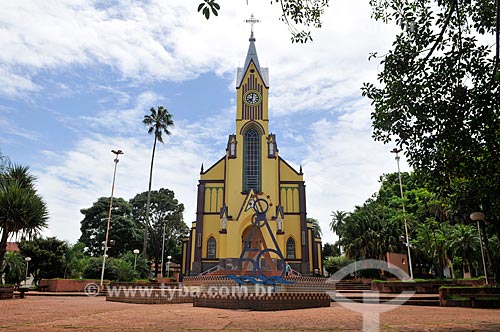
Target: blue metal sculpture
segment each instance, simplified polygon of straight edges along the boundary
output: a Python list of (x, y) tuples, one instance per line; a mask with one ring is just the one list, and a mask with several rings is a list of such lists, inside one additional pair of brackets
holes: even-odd
[[(284, 273), (285, 260), (280, 249), (272, 230), (268, 222), (266, 214), (269, 208), (269, 204), (265, 199), (259, 198), (254, 201), (253, 207), (254, 213), (251, 220), (252, 226), (240, 256), (238, 265), (241, 269), (241, 276), (231, 275), (227, 277), (235, 281), (240, 285), (245, 284), (261, 284), (265, 285), (290, 284), (294, 282), (283, 279)], [(267, 247), (263, 238), (265, 248), (261, 250), (260, 248), (255, 248), (250, 245), (255, 235), (255, 231), (264, 229), (264, 225), (274, 245), (275, 249)], [(261, 263), (263, 258), (269, 261), (273, 271), (276, 271), (277, 267), (281, 266), (280, 272), (280, 276), (266, 276), (262, 268)], [(271, 254), (276, 255), (279, 262), (274, 263), (271, 258)], [(252, 271), (247, 271), (248, 263), (252, 265)]]

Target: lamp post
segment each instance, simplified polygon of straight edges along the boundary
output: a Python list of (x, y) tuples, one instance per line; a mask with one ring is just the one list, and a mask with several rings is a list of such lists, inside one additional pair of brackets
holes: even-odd
[(163, 277), (164, 265), (164, 261), (165, 243), (165, 222), (163, 222), (163, 230), (162, 245), (161, 262), (161, 267), (160, 276)]
[(104, 246), (103, 261), (101, 275), (100, 284), (101, 290), (103, 286), (103, 285), (105, 266), (107, 255), (108, 245), (108, 241), (110, 225), (110, 220), (111, 216), (113, 199), (115, 182), (117, 165), (119, 161), (119, 154), (123, 154), (122, 150), (111, 150), (112, 153), (116, 155), (114, 161), (114, 169), (112, 185), (111, 193), (110, 204), (107, 221), (107, 225)]
[(172, 256), (168, 255), (170, 256), (167, 256), (168, 261), (167, 266), (167, 277), (170, 277), (170, 262), (172, 258)]
[(480, 227), (480, 222), (481, 220), (485, 220), (485, 214), (482, 212), (474, 212), (470, 214), (470, 219), (477, 222), (478, 233), (479, 237), (481, 254), (482, 258), (483, 267), (485, 278), (485, 283), (488, 284), (488, 278), (486, 266), (484, 253), (483, 246), (483, 242), (482, 235)]
[(29, 264), (30, 260), (31, 262), (31, 257), (25, 257), (26, 266), (25, 277), (25, 287), (27, 287), (28, 272)]
[(138, 255), (140, 251), (138, 249), (134, 249), (133, 252), (135, 256), (134, 261), (134, 275), (136, 271), (137, 255)]
[(413, 272), (411, 254), (409, 239), (407, 222), (406, 215), (405, 205), (404, 202), (403, 187), (401, 175), (399, 162), (400, 160), (399, 153), (403, 150), (401, 149), (395, 148), (389, 152), (394, 153), (396, 155), (395, 159), (397, 162), (400, 191), (402, 202), (402, 207), (404, 220), (405, 234), (407, 250), (408, 258), (408, 263), (410, 275), (410, 279), (413, 280)]

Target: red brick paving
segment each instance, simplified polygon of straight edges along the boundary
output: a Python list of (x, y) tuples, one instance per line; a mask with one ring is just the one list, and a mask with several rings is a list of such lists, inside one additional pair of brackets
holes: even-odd
[[(278, 330), (297, 331), (362, 331), (362, 316), (335, 303), (328, 308), (309, 309), (269, 312), (215, 309), (194, 307), (190, 304), (143, 305), (107, 302), (104, 297), (61, 297), (29, 296), (24, 299), (0, 300), (0, 332), (9, 331), (34, 331), (38, 332), (73, 331), (111, 332), (116, 331), (246, 331), (274, 331)], [(500, 310), (406, 306), (400, 306), (380, 315), (380, 331), (427, 331), (461, 332), (466, 331), (500, 331)], [(386, 310), (389, 306), (375, 305), (363, 305), (369, 308)]]

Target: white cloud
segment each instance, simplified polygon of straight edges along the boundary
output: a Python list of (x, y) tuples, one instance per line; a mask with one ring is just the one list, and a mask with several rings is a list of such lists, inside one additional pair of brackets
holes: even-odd
[(34, 83), (29, 79), (26, 78), (21, 75), (17, 74), (12, 70), (7, 69), (3, 66), (0, 66), (0, 94), (9, 97), (17, 97), (22, 91), (27, 92), (39, 91), (41, 87)]
[[(302, 163), (306, 179), (309, 216), (319, 219), (327, 240), (333, 241), (327, 227), (332, 210), (351, 210), (355, 204), (360, 204), (378, 189), (378, 178), (382, 173), (395, 171), (395, 163), (386, 146), (371, 140), (370, 106), (359, 96), (362, 82), (376, 80), (377, 63), (367, 61), (369, 52), (388, 50), (395, 30), (370, 20), (369, 3), (357, 1), (332, 2), (326, 12), (323, 27), (312, 31), (315, 42), (304, 45), (291, 44), (287, 27), (279, 21), (280, 9), (278, 5), (253, 0), (248, 7), (244, 1), (221, 1), (221, 14), (206, 21), (196, 10), (198, 2), (153, 0), (145, 2), (116, 1), (108, 5), (93, 1), (0, 1), (0, 93), (12, 98), (48, 88), (35, 83), (44, 74), (55, 72), (64, 93), (68, 93), (63, 76), (79, 70), (111, 69), (124, 85), (135, 87), (136, 92), (125, 92), (113, 86), (113, 82), (98, 83), (99, 88), (109, 93), (100, 102), (110, 104), (106, 98), (117, 101), (115, 108), (78, 115), (79, 132), (89, 133), (77, 140), (72, 150), (59, 153), (54, 160), (54, 151), (43, 151), (50, 164), (39, 175), (39, 187), (51, 210), (51, 234), (75, 241), (79, 236), (80, 208), (88, 207), (100, 196), (109, 196), (113, 166), (111, 149), (119, 148), (125, 151), (118, 166), (116, 195), (128, 198), (147, 189), (152, 138), (146, 134), (140, 122), (146, 109), (166, 100), (152, 91), (154, 82), (189, 80), (211, 71), (231, 81), (230, 89), (234, 89), (235, 67), (243, 65), (248, 45), (249, 27), (242, 22), (253, 12), (262, 22), (255, 26), (260, 66), (270, 67), (270, 128), (282, 130), (278, 140), (281, 155), (295, 165)], [(174, 134), (158, 147), (154, 173), (154, 188), (167, 187), (174, 190), (179, 200), (186, 205), (185, 219), (188, 224), (195, 217), (196, 187), (201, 162), (207, 167), (223, 155), (227, 135), (234, 132), (234, 99), (231, 109), (214, 110), (208, 118), (204, 112), (196, 119), (184, 117), (181, 112), (176, 113)], [(74, 122), (70, 115), (60, 114), (61, 121)], [(312, 118), (298, 124), (297, 115)]]

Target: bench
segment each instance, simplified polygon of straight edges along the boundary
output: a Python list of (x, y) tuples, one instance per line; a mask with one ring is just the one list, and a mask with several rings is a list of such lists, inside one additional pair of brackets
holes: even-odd
[(47, 290), (49, 286), (47, 285), (39, 285), (38, 287), (37, 285), (37, 290), (41, 292), (43, 292)]
[(16, 286), (15, 285), (14, 290), (19, 292), (19, 298), (24, 298), (25, 294), (25, 293), (29, 291), (29, 287), (26, 287)]
[(500, 294), (488, 294), (483, 293), (479, 294), (458, 294), (458, 296), (469, 298), (471, 301), (471, 306), (472, 308), (476, 308), (477, 306), (477, 300), (482, 298), (483, 299), (496, 299), (500, 301)]

